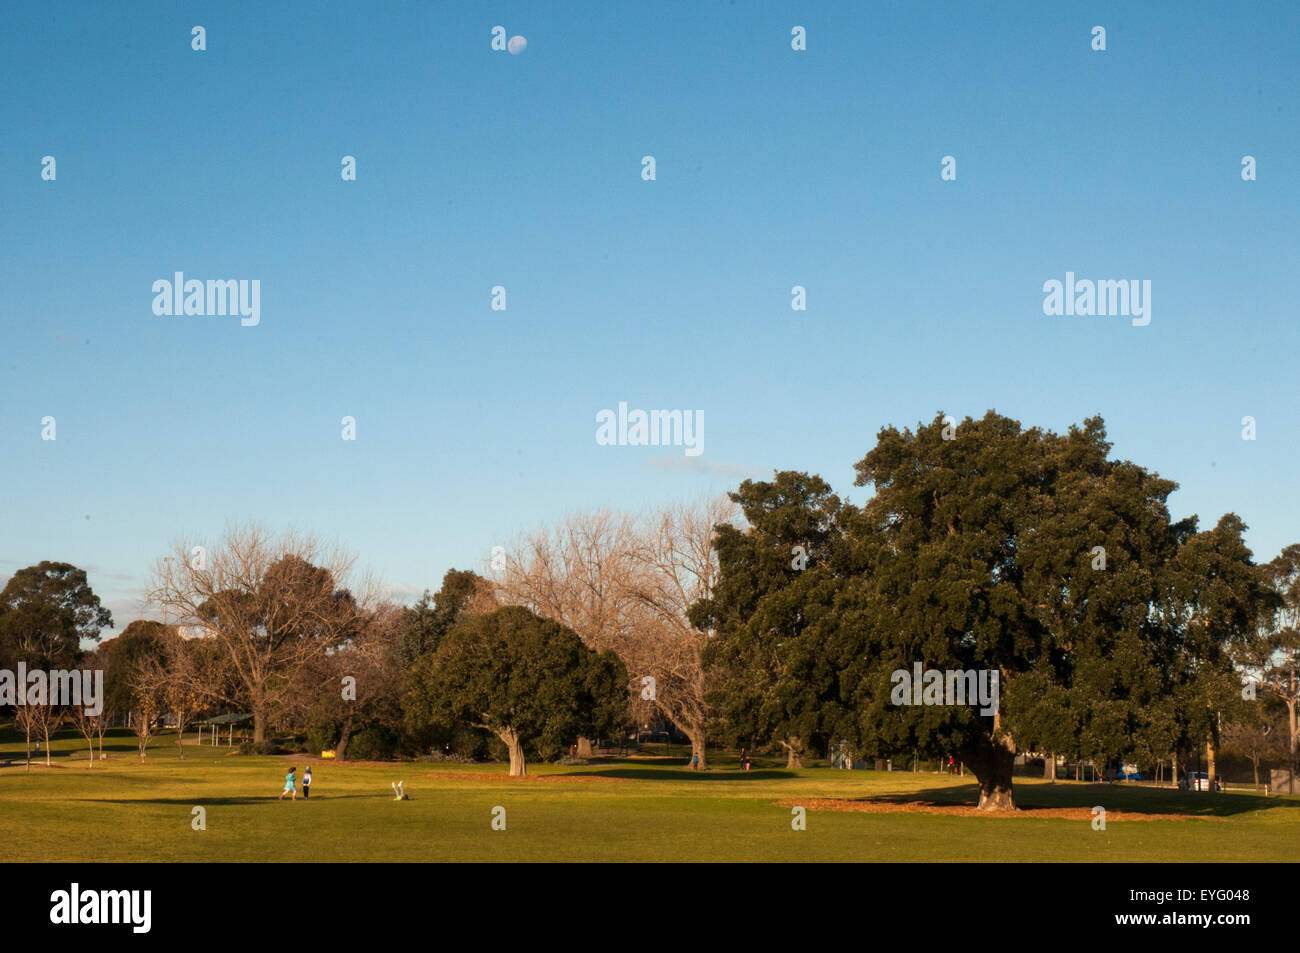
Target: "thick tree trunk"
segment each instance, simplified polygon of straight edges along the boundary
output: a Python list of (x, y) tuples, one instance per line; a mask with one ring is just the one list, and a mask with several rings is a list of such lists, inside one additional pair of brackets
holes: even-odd
[(802, 742), (797, 738), (787, 736), (779, 742), (786, 749), (788, 754), (786, 768), (788, 770), (802, 769), (804, 766), (802, 760)]
[(353, 725), (353, 718), (349, 717), (345, 721), (342, 727), (339, 740), (334, 750), (336, 760), (341, 761), (346, 760), (346, 752), (350, 737)]
[(695, 770), (707, 770), (706, 749), (706, 735), (704, 727), (696, 725), (686, 732), (692, 746), (692, 757), (688, 766)]
[(254, 720), (254, 733), (253, 740), (255, 743), (265, 740), (266, 720), (266, 712), (260, 704), (255, 703), (253, 712)]
[(977, 775), (980, 785), (979, 809), (987, 811), (1015, 811), (1011, 769), (1013, 757), (995, 758), (990, 765), (991, 771), (984, 776)]
[(1295, 676), (1293, 670), (1291, 678), (1291, 697), (1287, 699), (1288, 716), (1290, 735), (1290, 768), (1289, 793), (1295, 794), (1295, 783), (1300, 750), (1300, 738), (1298, 738), (1297, 711), (1297, 702), (1295, 690)]
[(1054, 782), (1056, 778), (1056, 755), (1053, 753), (1046, 753), (1044, 761), (1044, 769), (1043, 778)]
[(526, 765), (524, 752), (520, 738), (514, 729), (508, 727), (495, 730), (502, 742), (506, 744), (509, 752), (510, 766), (509, 775), (513, 777), (526, 776)]
[(591, 739), (580, 735), (577, 740), (576, 751), (576, 756), (580, 758), (593, 758), (593, 749)]
[(973, 750), (963, 752), (963, 762), (971, 765), (980, 787), (978, 809), (985, 811), (1015, 811), (1012, 772), (1016, 752), (1008, 739), (1001, 735), (997, 726), (998, 719), (995, 715), (995, 738), (985, 737), (980, 739)]
[(510, 766), (510, 776), (526, 776), (527, 772), (524, 752), (521, 744), (517, 739), (509, 744)]
[(1207, 762), (1208, 788), (1211, 793), (1215, 790), (1216, 770), (1216, 752), (1213, 737), (1209, 736), (1206, 743), (1207, 749)]

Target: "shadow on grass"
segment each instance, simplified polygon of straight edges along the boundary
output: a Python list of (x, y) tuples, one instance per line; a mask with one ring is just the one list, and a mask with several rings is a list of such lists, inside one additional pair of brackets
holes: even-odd
[(593, 765), (584, 770), (566, 771), (566, 775), (622, 778), (630, 780), (707, 782), (712, 781), (752, 781), (796, 780), (798, 775), (783, 770), (769, 769), (753, 769), (745, 771), (734, 768), (721, 768), (713, 767), (703, 771), (691, 770), (687, 761), (679, 765), (667, 765), (662, 761), (648, 766), (643, 759), (603, 759), (605, 764), (617, 764), (615, 768), (595, 769)]
[[(212, 805), (225, 806), (259, 804), (273, 801), (282, 800), (276, 795), (261, 795), (236, 797), (225, 796), (219, 797), (208, 797), (198, 796), (186, 798), (137, 798), (133, 797), (113, 798), (80, 798), (76, 800), (114, 804), (152, 804), (167, 805), (188, 808), (197, 805), (207, 806)], [(298, 801), (313, 802), (327, 800), (331, 801), (357, 799), (381, 799), (396, 800), (390, 792), (371, 794), (344, 794), (334, 795), (318, 794), (309, 798), (297, 798)]]
[[(1200, 794), (1132, 785), (1063, 783), (1055, 784), (1016, 785), (1014, 791), (1017, 809), (1089, 808), (1101, 804), (1109, 810), (1128, 810), (1136, 813), (1226, 817), (1280, 807), (1300, 809), (1300, 801), (1250, 794)], [(868, 803), (904, 804), (926, 802), (941, 806), (972, 807), (978, 804), (979, 787), (973, 783), (950, 787), (917, 789), (909, 792), (848, 799)]]
[[(51, 762), (76, 762), (85, 763), (89, 760), (87, 748), (83, 747), (71, 749), (54, 749), (49, 752)], [(138, 746), (134, 744), (106, 744), (102, 748), (104, 754), (131, 755), (138, 757)], [(17, 752), (0, 752), (0, 761), (7, 760), (16, 763), (25, 763), (26, 755), (20, 748)], [(32, 763), (46, 763), (46, 750), (33, 750), (31, 756)], [(95, 760), (99, 760), (100, 748), (95, 746)], [(150, 746), (149, 752), (166, 750), (162, 748)]]

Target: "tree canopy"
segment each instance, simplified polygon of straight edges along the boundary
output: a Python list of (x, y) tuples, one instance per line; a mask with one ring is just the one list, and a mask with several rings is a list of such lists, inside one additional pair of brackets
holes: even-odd
[(84, 570), (63, 562), (43, 561), (38, 564), (18, 570), (8, 581), (0, 595), (0, 663), (7, 665), (20, 657), (27, 656), (27, 661), (40, 661), (45, 667), (64, 667), (76, 664), (81, 652), (81, 641), (98, 642), (102, 628), (112, 628), (111, 612), (103, 606), (89, 584)]
[[(955, 754), (976, 773), (984, 809), (1012, 809), (1011, 766), (1017, 750), (1038, 750), (1106, 760), (1124, 753), (1160, 756), (1213, 736), (1219, 714), (1232, 702), (1233, 660), (1254, 641), (1269, 604), (1264, 576), (1241, 539), (1245, 526), (1230, 513), (1211, 531), (1196, 533), (1196, 518), (1172, 521), (1166, 502), (1177, 485), (1128, 461), (1111, 460), (1102, 419), (1092, 418), (1060, 435), (991, 412), (958, 424), (940, 414), (914, 431), (887, 426), (857, 466), (857, 482), (876, 491), (861, 509), (843, 506), (819, 477), (786, 472), (769, 483), (744, 483), (735, 497), (744, 507), (750, 530), (719, 530), (721, 576), (714, 598), (694, 610), (720, 627), (710, 663), (727, 673), (721, 701), (736, 729), (781, 737), (794, 760), (800, 745), (841, 733), (865, 756), (914, 751), (933, 756)], [(998, 702), (985, 713), (975, 704), (899, 704), (896, 674), (919, 667), (925, 671), (970, 673), (997, 687)]]
[(463, 619), (448, 632), (436, 652), (423, 656), (412, 671), (412, 687), (404, 703), (411, 724), (467, 724), (495, 733), (508, 748), (512, 776), (526, 773), (526, 752), (561, 747), (580, 735), (599, 736), (621, 728), (626, 704), (627, 671), (613, 652), (589, 650), (572, 630), (521, 607), (513, 606)]

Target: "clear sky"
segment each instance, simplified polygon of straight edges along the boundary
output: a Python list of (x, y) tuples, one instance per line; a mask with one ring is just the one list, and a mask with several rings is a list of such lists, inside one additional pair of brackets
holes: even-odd
[[(1240, 513), (1259, 561), (1297, 539), (1297, 220), (1300, 204), (1300, 3), (695, 2), (2, 4), (0, 19), (0, 577), (45, 558), (82, 565), (121, 626), (135, 617), (146, 571), (178, 535), (215, 538), (230, 520), (299, 526), (343, 543), (402, 596), (435, 587), (448, 567), (482, 568), (492, 547), (573, 509), (604, 505), (633, 509), (728, 488), (786, 467), (819, 473), (856, 503), (853, 468), (883, 425), (998, 411), (1057, 431), (1100, 412), (1116, 453), (1180, 483), (1174, 515)], [(236, 316), (154, 315), (152, 283), (179, 270), (188, 278), (260, 280), (260, 324), (244, 328)], [(596, 445), (595, 414), (618, 405), (703, 411), (704, 449)], [(1043, 315), (1044, 281), (1077, 278), (1151, 280), (1151, 319)], [(528, 39), (521, 55), (489, 49), (495, 25)], [(792, 26), (807, 28), (807, 51), (791, 50)], [(342, 156), (356, 156), (357, 181), (340, 178)], [(957, 180), (940, 180), (942, 156), (956, 157)], [(1258, 180), (1242, 181), (1242, 156), (1256, 157)], [(506, 287), (507, 310), (490, 309), (492, 286)], [(807, 288), (807, 311), (791, 310), (793, 286)], [(192, 26), (206, 27), (206, 51), (191, 50)], [(656, 157), (656, 181), (641, 179), (643, 155)], [(356, 441), (340, 439), (343, 416), (356, 418)], [(1256, 417), (1257, 440), (1241, 439), (1243, 416)], [(1106, 51), (1091, 49), (1094, 25), (1106, 27)], [(56, 440), (41, 440), (44, 416), (56, 418)], [(56, 180), (41, 179), (45, 155), (56, 158)]]

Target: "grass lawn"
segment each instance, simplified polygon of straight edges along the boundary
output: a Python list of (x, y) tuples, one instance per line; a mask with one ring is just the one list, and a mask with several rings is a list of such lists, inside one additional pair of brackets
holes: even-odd
[[(41, 760), (24, 774), (22, 741), (7, 730), (0, 738), (0, 761), (15, 759), (0, 775), (0, 861), (510, 861), (525, 860), (676, 861), (1119, 861), (1123, 862), (1290, 861), (1300, 858), (1300, 798), (1230, 793), (1197, 795), (1147, 788), (1016, 779), (1017, 803), (1028, 810), (1014, 817), (962, 816), (903, 810), (905, 803), (974, 804), (972, 780), (927, 773), (849, 771), (815, 768), (790, 773), (766, 761), (747, 773), (725, 768), (695, 774), (683, 768), (684, 758), (600, 760), (588, 766), (531, 765), (529, 780), (506, 779), (506, 765), (339, 763), (295, 756), (237, 756), (229, 749), (187, 745), (180, 760), (172, 732), (153, 740), (146, 763), (140, 765), (132, 735), (115, 731), (104, 742), (109, 759), (89, 766), (83, 739), (64, 731), (54, 742), (52, 768)], [(314, 766), (311, 800), (276, 800), (289, 764)], [(825, 810), (813, 799), (878, 799), (850, 810)], [(791, 830), (791, 804), (809, 801), (806, 831)], [(1110, 816), (1105, 831), (1092, 830), (1090, 808), (1103, 805)], [(1192, 816), (1185, 819), (1122, 820), (1124, 812)], [(506, 831), (491, 829), (493, 807), (506, 808)], [(403, 779), (411, 800), (397, 803), (389, 785)], [(206, 831), (191, 829), (194, 806), (206, 809)], [(1065, 809), (1078, 816), (1034, 816), (1036, 809)]]

